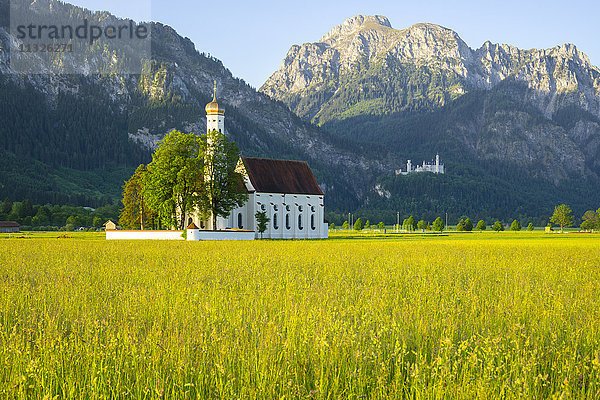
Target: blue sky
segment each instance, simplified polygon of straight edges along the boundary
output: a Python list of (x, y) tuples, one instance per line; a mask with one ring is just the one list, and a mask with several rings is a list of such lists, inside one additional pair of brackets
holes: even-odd
[(487, 40), (497, 43), (507, 43), (524, 49), (537, 48), (549, 48), (559, 44), (572, 43), (588, 55), (595, 65), (600, 64), (600, 47), (598, 21), (600, 3), (591, 0), (547, 1), (428, 0), (427, 2), (396, 0), (363, 1), (351, 0), (338, 1), (322, 0), (239, 1), (169, 0), (65, 0), (71, 3), (95, 10), (107, 10), (119, 16), (146, 21), (150, 19), (170, 25), (182, 35), (190, 38), (201, 52), (209, 53), (221, 60), (232, 73), (258, 88), (280, 65), (291, 45), (316, 41), (333, 27), (343, 22), (346, 18), (359, 14), (386, 15), (394, 28), (401, 29), (419, 22), (436, 23), (456, 31), (471, 48), (478, 48)]

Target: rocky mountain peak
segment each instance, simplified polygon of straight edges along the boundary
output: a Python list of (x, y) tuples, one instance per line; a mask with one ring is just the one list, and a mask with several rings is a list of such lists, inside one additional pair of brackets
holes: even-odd
[(387, 17), (378, 15), (370, 16), (358, 15), (345, 20), (342, 24), (335, 27), (319, 40), (320, 43), (326, 43), (330, 44), (338, 40), (343, 37), (354, 34), (358, 31), (365, 29), (392, 28), (391, 24)]

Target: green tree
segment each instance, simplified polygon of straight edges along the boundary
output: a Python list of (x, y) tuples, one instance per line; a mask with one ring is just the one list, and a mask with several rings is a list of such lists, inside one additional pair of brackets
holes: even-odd
[(122, 202), (124, 206), (119, 217), (119, 224), (123, 227), (130, 229), (139, 227), (143, 231), (147, 225), (151, 225), (154, 217), (154, 213), (146, 203), (144, 196), (144, 187), (146, 168), (143, 164), (138, 167), (133, 175), (123, 186), (123, 198)]
[(344, 223), (342, 225), (342, 229), (345, 230), (349, 230), (349, 225), (348, 221), (344, 221)]
[(385, 224), (383, 222), (379, 222), (377, 225), (378, 229), (382, 230), (385, 229)]
[(417, 223), (414, 217), (411, 215), (406, 221), (406, 227), (405, 229), (409, 231), (413, 231), (417, 229)]
[(3, 202), (0, 208), (0, 212), (9, 215), (12, 209), (12, 204), (8, 198), (6, 198)]
[(163, 138), (155, 152), (144, 176), (144, 201), (154, 211), (164, 226), (185, 228), (185, 217), (187, 213), (200, 209), (207, 204), (204, 191), (201, 185), (204, 178), (204, 146), (201, 138), (194, 134), (185, 134), (175, 130)]
[(513, 231), (520, 231), (522, 227), (519, 221), (515, 219), (511, 224), (510, 230)]
[(469, 231), (469, 232), (473, 230), (473, 225), (472, 221), (468, 218), (467, 218), (464, 223), (464, 227), (465, 231)]
[(504, 227), (502, 223), (499, 221), (495, 221), (495, 222), (492, 227), (493, 230), (497, 232), (504, 231)]
[(32, 217), (35, 215), (33, 207), (29, 199), (25, 199), (22, 204), (20, 217), (23, 218), (28, 217), (28, 216)]
[(534, 230), (534, 226), (533, 223), (530, 222), (528, 225), (527, 229), (528, 231), (532, 231)]
[(476, 229), (482, 231), (486, 230), (486, 224), (484, 220), (481, 220), (477, 223), (476, 228)]
[(335, 228), (335, 224), (333, 221), (329, 226), (329, 230), (334, 230)]
[(424, 231), (425, 230), (427, 226), (427, 222), (423, 220), (420, 220), (417, 224), (417, 228), (420, 230)]
[(95, 228), (99, 228), (102, 227), (103, 223), (101, 218), (99, 217), (94, 217), (93, 220), (93, 225)]
[(15, 221), (22, 222), (23, 216), (24, 218), (23, 207), (23, 203), (21, 202), (13, 202), (11, 211), (9, 215), (9, 220), (13, 220)]
[(458, 223), (456, 227), (456, 230), (459, 231), (465, 231), (465, 222), (462, 218)]
[(560, 225), (561, 229), (561, 234), (565, 227), (569, 227), (573, 224), (573, 220), (572, 211), (570, 207), (565, 204), (560, 205), (555, 207), (554, 213), (550, 219), (551, 222)]
[(371, 221), (367, 220), (364, 226), (364, 229), (370, 229), (370, 222)]
[(433, 230), (435, 231), (442, 232), (445, 227), (444, 220), (443, 222), (442, 218), (438, 217), (433, 223)]
[(76, 229), (77, 228), (82, 226), (81, 221), (81, 220), (78, 216), (70, 215), (66, 220), (65, 226), (67, 231), (72, 231)]
[(204, 198), (206, 205), (204, 208), (211, 218), (213, 229), (216, 229), (217, 216), (227, 217), (234, 208), (242, 206), (248, 199), (248, 196), (242, 174), (236, 170), (239, 161), (240, 155), (239, 149), (236, 144), (228, 139), (224, 133), (214, 130), (205, 135), (205, 155), (204, 166), (205, 176), (203, 182), (203, 188), (206, 195)]
[(261, 240), (263, 236), (263, 233), (267, 230), (268, 224), (270, 220), (267, 215), (266, 211), (257, 211), (255, 215), (257, 225), (257, 229), (258, 231), (261, 235)]
[(51, 217), (52, 217), (50, 209), (46, 206), (41, 206), (38, 210), (36, 214), (32, 219), (32, 224), (35, 226), (40, 226), (49, 224), (51, 221)]
[(361, 231), (363, 228), (364, 227), (361, 218), (358, 218), (355, 223), (354, 226), (354, 230), (359, 231)]
[(589, 230), (600, 229), (600, 217), (599, 213), (592, 210), (587, 210), (582, 217), (583, 223), (582, 221), (581, 228), (585, 230)]

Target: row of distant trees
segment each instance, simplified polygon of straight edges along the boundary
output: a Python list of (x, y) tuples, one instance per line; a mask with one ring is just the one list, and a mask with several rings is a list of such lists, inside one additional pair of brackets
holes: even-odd
[(106, 204), (105, 206), (94, 209), (87, 207), (79, 207), (63, 205), (33, 205), (29, 199), (19, 202), (12, 202), (8, 199), (0, 202), (0, 221), (14, 221), (20, 223), (23, 230), (58, 230), (62, 228), (68, 230), (72, 230), (83, 227), (100, 229), (108, 219), (116, 218), (119, 213), (119, 204)]
[(171, 227), (185, 228), (185, 216), (195, 211), (205, 219), (211, 218), (215, 228), (217, 216), (227, 217), (233, 208), (243, 205), (247, 198), (247, 193), (243, 189), (243, 178), (236, 170), (240, 152), (237, 145), (215, 130), (201, 136), (191, 133), (187, 134), (174, 130), (163, 138), (152, 157), (152, 162), (146, 166), (141, 164), (123, 187), (123, 207), (119, 220), (121, 227), (145, 229), (150, 228)]
[[(408, 231), (442, 231), (446, 228), (444, 220), (440, 217), (436, 218), (433, 223), (423, 220), (418, 221), (412, 215), (402, 222), (402, 229)], [(561, 232), (567, 227), (571, 227), (574, 222), (574, 217), (571, 208), (564, 204), (555, 207), (553, 214), (550, 218), (549, 227), (560, 226)], [(600, 208), (596, 211), (590, 210), (585, 212), (582, 218), (581, 229), (588, 231), (600, 229)], [(488, 227), (484, 220), (479, 220), (475, 226), (468, 216), (459, 220), (456, 226), (456, 231), (464, 231), (466, 232), (476, 230), (485, 231)], [(363, 225), (362, 219), (358, 218), (354, 224), (353, 229), (359, 231), (365, 229), (371, 229), (372, 227), (368, 219)], [(519, 220), (515, 218), (510, 225), (510, 231), (520, 231), (524, 228)], [(501, 221), (497, 220), (491, 225), (491, 229), (495, 231), (505, 231), (505, 226)], [(342, 229), (348, 230), (351, 228), (347, 220), (342, 224)], [(375, 226), (379, 229), (385, 229), (385, 224), (382, 221)], [(534, 230), (534, 226), (531, 221), (526, 228), (529, 232)], [(330, 229), (336, 228), (334, 224), (331, 224)]]

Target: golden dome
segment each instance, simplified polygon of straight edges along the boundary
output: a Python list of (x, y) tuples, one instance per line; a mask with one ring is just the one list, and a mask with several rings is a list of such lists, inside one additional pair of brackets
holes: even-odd
[(219, 114), (223, 115), (225, 111), (225, 109), (218, 104), (216, 100), (216, 89), (217, 91), (216, 84), (216, 80), (215, 82), (214, 93), (212, 101), (206, 105), (205, 109), (207, 114)]

